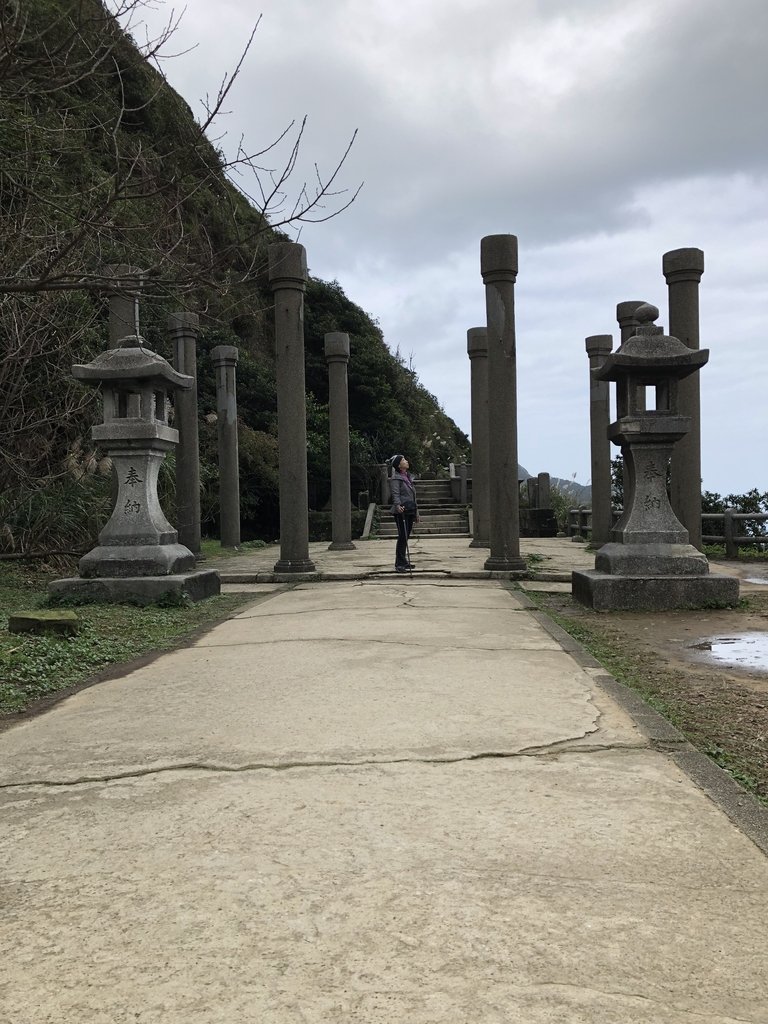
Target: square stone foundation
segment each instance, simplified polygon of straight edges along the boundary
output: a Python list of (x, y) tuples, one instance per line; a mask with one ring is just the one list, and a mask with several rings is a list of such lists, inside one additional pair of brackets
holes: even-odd
[(659, 611), (681, 609), (732, 606), (737, 605), (739, 598), (739, 582), (737, 578), (716, 575), (639, 577), (612, 575), (590, 570), (572, 572), (572, 597), (580, 603), (597, 610)]
[(127, 603), (139, 605), (147, 605), (177, 600), (181, 602), (196, 602), (220, 593), (220, 574), (213, 570), (207, 570), (166, 576), (153, 576), (82, 578), (67, 578), (53, 581), (49, 584), (48, 591), (51, 597), (79, 603)]

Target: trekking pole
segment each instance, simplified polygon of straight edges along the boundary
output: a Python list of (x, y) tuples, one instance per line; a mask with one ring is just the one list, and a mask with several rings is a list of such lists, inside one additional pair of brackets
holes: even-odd
[(409, 573), (411, 578), (413, 578), (413, 569), (411, 563), (408, 540), (408, 532), (407, 527), (405, 527), (406, 537), (406, 556), (409, 569)]

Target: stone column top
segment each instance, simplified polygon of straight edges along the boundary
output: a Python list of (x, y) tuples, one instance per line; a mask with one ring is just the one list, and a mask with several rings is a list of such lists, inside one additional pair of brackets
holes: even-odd
[(470, 359), (477, 357), (487, 357), (488, 352), (487, 331), (487, 327), (476, 327), (468, 329), (467, 334), (467, 351)]
[(704, 271), (704, 254), (702, 250), (697, 248), (681, 248), (666, 252), (663, 256), (662, 263), (663, 273), (668, 283), (681, 280), (699, 281)]
[(616, 307), (616, 319), (620, 323), (624, 320), (634, 320), (636, 310), (642, 305), (646, 304), (646, 300), (627, 300), (618, 303)]
[(350, 343), (349, 334), (342, 332), (329, 332), (324, 335), (324, 350), (326, 359), (330, 362), (337, 361), (348, 362), (350, 357)]
[(178, 311), (169, 315), (168, 320), (168, 327), (169, 331), (186, 333), (188, 332), (197, 333), (199, 326), (199, 317), (196, 313), (185, 311)]
[(107, 283), (105, 290), (107, 295), (136, 294), (141, 291), (144, 271), (139, 268), (123, 264), (117, 265), (106, 265), (103, 269), (106, 276), (115, 279)]
[(516, 281), (518, 269), (518, 241), (517, 236), (511, 234), (488, 235), (481, 239), (481, 273), (484, 283), (492, 283), (496, 281)]
[(232, 345), (220, 345), (211, 350), (211, 357), (214, 363), (221, 365), (230, 365), (235, 366), (239, 358), (239, 352), (237, 347)]
[(305, 291), (307, 276), (307, 265), (306, 250), (302, 244), (287, 241), (270, 244), (268, 248), (269, 280), (272, 290), (279, 288), (292, 288)]
[(597, 356), (606, 356), (611, 353), (613, 345), (613, 336), (609, 334), (605, 335), (600, 335), (590, 336), (585, 338), (585, 344), (587, 353), (590, 357)]

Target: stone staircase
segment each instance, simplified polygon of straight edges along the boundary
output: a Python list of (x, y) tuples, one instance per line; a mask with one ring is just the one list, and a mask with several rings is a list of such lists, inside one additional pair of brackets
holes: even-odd
[[(420, 521), (414, 530), (423, 535), (451, 537), (469, 537), (469, 523), (467, 507), (455, 503), (451, 493), (451, 484), (449, 479), (437, 479), (433, 480), (416, 480), (416, 487), (420, 517)], [(390, 505), (383, 506), (379, 505), (379, 523), (377, 534), (380, 538), (395, 538), (397, 534), (394, 520), (389, 511)]]

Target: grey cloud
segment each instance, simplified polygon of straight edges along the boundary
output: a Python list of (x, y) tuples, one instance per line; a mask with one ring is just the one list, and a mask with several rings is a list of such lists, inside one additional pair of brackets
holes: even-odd
[[(520, 237), (518, 316), (520, 372), (521, 461), (529, 468), (588, 477), (584, 335), (613, 331), (616, 301), (645, 297), (667, 308), (660, 253), (680, 245), (704, 247), (708, 266), (702, 284), (703, 341), (712, 345), (712, 363), (702, 375), (705, 486), (725, 491), (759, 485), (747, 458), (725, 456), (739, 450), (741, 422), (756, 430), (765, 409), (766, 371), (761, 368), (768, 300), (768, 259), (766, 255), (768, 151), (764, 112), (768, 95), (768, 2), (759, 0), (503, 0), (422, 0), (417, 4), (384, 0), (264, 0), (264, 21), (249, 64), (232, 96), (230, 134), (259, 142), (305, 112), (310, 117), (300, 170), (332, 167), (354, 127), (361, 131), (342, 178), (346, 186), (365, 178), (366, 189), (346, 215), (302, 233), (314, 273), (339, 279), (354, 301), (380, 319), (390, 345), (413, 357), (422, 380), (466, 430), (469, 422), (465, 329), (483, 321), (484, 309), (478, 262), (480, 236), (510, 230)], [(251, 16), (239, 3), (219, 4), (213, 17), (209, 0), (189, 0), (185, 30), (190, 40), (200, 24), (206, 46), (171, 68), (171, 79), (191, 101), (218, 77), (207, 66), (235, 47)]]

